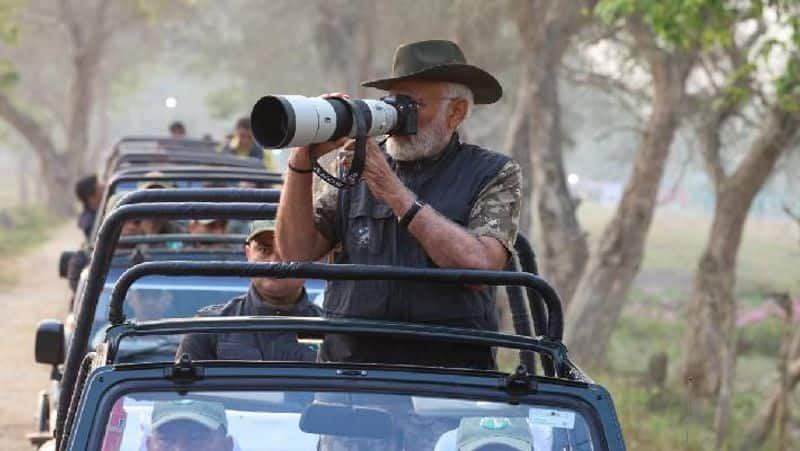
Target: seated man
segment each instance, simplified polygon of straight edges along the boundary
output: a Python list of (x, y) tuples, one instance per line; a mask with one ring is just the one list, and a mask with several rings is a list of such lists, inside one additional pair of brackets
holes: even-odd
[(228, 222), (226, 219), (194, 219), (189, 222), (187, 229), (188, 233), (194, 235), (225, 235), (226, 233)]
[(173, 451), (177, 450), (206, 451), (230, 451), (234, 449), (233, 439), (228, 434), (228, 424), (224, 406), (216, 402), (189, 400), (155, 402), (151, 416), (151, 429), (146, 441), (146, 450), (151, 451)]
[[(195, 219), (189, 221), (187, 228), (188, 233), (191, 235), (226, 235), (228, 228), (228, 220), (224, 219)], [(195, 249), (216, 249), (227, 246), (218, 242), (208, 241), (200, 241), (192, 244), (191, 247)]]
[(168, 290), (160, 289), (138, 289), (129, 291), (127, 302), (132, 311), (132, 316), (138, 321), (146, 321), (163, 319), (172, 306), (173, 296)]
[[(193, 360), (276, 360), (315, 361), (317, 353), (313, 347), (299, 343), (294, 333), (237, 333), (219, 334), (188, 334), (182, 341), (177, 351), (177, 356), (187, 353)], [(301, 279), (252, 278), (249, 291), (225, 304), (206, 307), (197, 313), (201, 316), (321, 316), (321, 310), (309, 301)], [(274, 220), (254, 221), (244, 247), (246, 257), (249, 262), (273, 262), (282, 260), (274, 244)]]

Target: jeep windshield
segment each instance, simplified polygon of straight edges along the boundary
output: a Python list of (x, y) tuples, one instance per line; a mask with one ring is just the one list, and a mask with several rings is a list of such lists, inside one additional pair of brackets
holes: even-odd
[[(128, 293), (124, 307), (125, 317), (132, 320), (142, 321), (172, 318), (186, 318), (196, 316), (198, 311), (207, 306), (226, 303), (235, 297), (245, 294), (249, 287), (249, 281), (244, 278), (222, 278), (216, 277), (212, 279), (199, 277), (181, 279), (157, 277), (148, 277), (136, 283)], [(181, 336), (138, 337), (125, 340), (122, 344), (119, 355), (119, 361), (129, 362), (138, 361), (172, 361)], [(99, 299), (92, 329), (91, 347), (95, 348), (104, 338), (103, 332), (108, 325), (108, 316), (109, 300), (114, 284), (107, 284)], [(305, 288), (310, 300), (320, 305), (325, 282), (317, 280), (307, 280)]]
[(210, 449), (259, 450), (317, 450), (318, 445), (325, 449), (366, 449), (407, 450), (430, 449), (438, 451), (475, 450), (523, 450), (538, 451), (603, 449), (580, 409), (551, 401), (512, 404), (505, 402), (459, 399), (447, 397), (350, 392), (280, 391), (194, 391), (182, 395), (172, 392), (139, 392), (128, 393), (106, 404), (107, 413), (101, 436), (103, 451), (128, 451), (174, 449), (189, 446), (195, 451)]
[[(187, 284), (156, 284), (144, 281), (135, 285), (129, 293), (123, 310), (127, 318), (143, 321), (157, 319), (194, 317), (200, 309), (212, 305), (225, 303), (235, 297), (244, 294), (248, 288), (246, 279), (232, 279), (230, 284), (217, 280), (218, 285), (199, 284), (194, 286)], [(172, 360), (177, 346), (180, 341), (180, 336), (172, 337), (141, 337), (125, 342), (120, 350), (120, 359), (124, 361), (154, 360)], [(107, 287), (100, 297), (92, 329), (92, 347), (96, 347), (103, 339), (103, 331), (108, 324), (108, 310), (111, 288)]]

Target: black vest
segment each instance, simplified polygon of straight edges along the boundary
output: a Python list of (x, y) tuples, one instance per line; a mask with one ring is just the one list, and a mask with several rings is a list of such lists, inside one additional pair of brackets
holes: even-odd
[[(375, 319), (496, 330), (497, 326), (493, 289), (475, 291), (462, 286), (418, 282), (372, 281), (330, 281), (326, 288), (324, 308), (326, 316)], [(480, 193), (510, 159), (506, 156), (471, 145), (459, 143), (456, 134), (438, 160), (407, 163), (390, 161), (391, 165), (405, 185), (440, 214), (462, 226), (467, 227), (470, 213)], [(346, 263), (416, 267), (436, 267), (417, 240), (406, 230), (402, 229), (389, 206), (375, 199), (363, 181), (351, 189), (339, 191), (336, 232), (342, 248), (335, 258), (336, 263)], [(358, 351), (349, 350), (343, 353), (333, 352), (342, 360), (361, 361)], [(380, 355), (398, 351), (383, 348)], [(381, 361), (399, 361), (390, 357)]]

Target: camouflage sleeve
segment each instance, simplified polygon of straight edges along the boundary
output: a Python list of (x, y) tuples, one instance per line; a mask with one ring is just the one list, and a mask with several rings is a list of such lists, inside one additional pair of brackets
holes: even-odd
[(336, 231), (338, 192), (336, 188), (322, 181), (315, 177), (313, 189), (314, 202), (313, 207), (314, 222), (317, 230), (327, 239), (334, 244), (338, 242)]
[(521, 171), (517, 162), (509, 161), (487, 185), (483, 188), (471, 210), (468, 226), (469, 231), (477, 237), (486, 236), (495, 238), (508, 249), (510, 253), (514, 254), (514, 244), (517, 235), (521, 206)]

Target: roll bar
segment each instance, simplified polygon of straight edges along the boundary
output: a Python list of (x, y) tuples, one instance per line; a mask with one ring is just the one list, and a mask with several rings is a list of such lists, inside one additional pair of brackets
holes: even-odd
[(548, 313), (547, 338), (560, 342), (563, 335), (563, 316), (560, 298), (557, 293), (546, 281), (535, 275), (521, 272), (477, 270), (417, 268), (374, 265), (329, 264), (304, 262), (275, 262), (271, 263), (225, 262), (168, 261), (170, 262), (147, 262), (138, 264), (125, 271), (116, 282), (111, 295), (109, 310), (109, 321), (113, 324), (121, 324), (125, 319), (122, 310), (127, 291), (136, 280), (149, 275), (184, 276), (225, 276), (291, 278), (307, 278), (331, 280), (374, 280), (419, 281), (447, 284), (469, 284), (510, 285), (524, 286), (536, 291), (546, 303)]
[(570, 379), (586, 381), (579, 370), (569, 361), (566, 347), (562, 342), (544, 337), (527, 337), (490, 331), (418, 324), (342, 318), (290, 317), (196, 317), (192, 318), (178, 318), (141, 322), (128, 322), (111, 326), (106, 332), (106, 341), (109, 345), (106, 363), (113, 363), (120, 344), (123, 339), (129, 337), (194, 333), (263, 332), (297, 332), (309, 335), (330, 333), (343, 334), (379, 335), (401, 338), (415, 338), (448, 341), (474, 345), (495, 346), (535, 352), (544, 354), (556, 364), (556, 375)]
[[(127, 204), (157, 202), (254, 202), (275, 203), (279, 201), (280, 191), (276, 189), (250, 188), (170, 188), (166, 189), (138, 190), (127, 193), (122, 197), (116, 207)], [(109, 194), (116, 185), (113, 179), (105, 191), (98, 211), (105, 212)], [(103, 217), (98, 217), (94, 226), (91, 237), (95, 237)], [(176, 180), (185, 180), (185, 178), (176, 178)]]
[[(75, 330), (66, 360), (59, 399), (56, 426), (56, 439), (63, 433), (64, 424), (71, 394), (75, 387), (77, 369), (88, 344), (92, 321), (94, 317), (98, 299), (103, 289), (109, 269), (109, 264), (114, 254), (124, 222), (131, 219), (148, 218), (179, 219), (200, 219), (212, 217), (251, 220), (273, 218), (277, 210), (276, 204), (246, 203), (224, 203), (220, 204), (199, 202), (189, 203), (179, 203), (166, 202), (153, 204), (124, 205), (114, 209), (105, 219), (98, 232), (89, 267), (87, 281), (78, 310)], [(170, 190), (157, 190), (167, 192)]]

